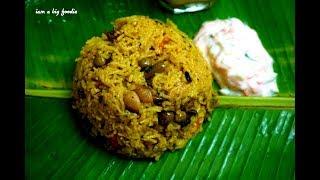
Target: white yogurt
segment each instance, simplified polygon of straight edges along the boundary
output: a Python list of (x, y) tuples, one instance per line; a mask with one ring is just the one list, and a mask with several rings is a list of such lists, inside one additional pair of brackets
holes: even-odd
[(263, 46), (256, 32), (237, 18), (231, 18), (224, 20), (217, 20), (203, 23), (203, 25), (194, 39), (194, 42), (208, 63), (212, 71), (214, 76), (221, 88), (220, 92), (225, 95), (266, 96), (274, 96), (278, 91), (276, 80), (277, 75), (273, 70), (273, 60)]

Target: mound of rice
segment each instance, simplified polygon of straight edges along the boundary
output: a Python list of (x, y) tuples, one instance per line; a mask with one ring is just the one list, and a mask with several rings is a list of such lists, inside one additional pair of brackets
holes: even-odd
[(213, 108), (214, 103), (213, 98), (214, 93), (212, 89), (212, 76), (205, 61), (193, 43), (185, 34), (178, 30), (172, 22), (163, 23), (144, 16), (131, 16), (118, 19), (115, 22), (113, 31), (104, 33), (99, 37), (94, 37), (88, 40), (80, 53), (80, 57), (76, 59), (76, 67), (73, 82), (73, 108), (78, 110), (86, 120), (92, 124), (92, 135), (105, 138), (105, 149), (127, 156), (137, 158), (153, 158), (157, 160), (164, 151), (183, 148), (190, 139), (202, 130), (202, 123)]

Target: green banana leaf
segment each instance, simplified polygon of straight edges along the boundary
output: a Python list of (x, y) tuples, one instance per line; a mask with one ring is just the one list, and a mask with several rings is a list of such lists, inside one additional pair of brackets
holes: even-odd
[[(295, 179), (295, 111), (294, 107), (295, 85), (295, 20), (295, 5), (293, 0), (218, 0), (210, 10), (193, 13), (175, 15), (162, 8), (157, 1), (153, 0), (126, 1), (122, 0), (98, 0), (94, 1), (84, 0), (67, 0), (63, 1), (49, 0), (25, 0), (25, 86), (26, 90), (25, 103), (26, 112), (25, 119), (25, 170), (27, 179), (68, 179), (72, 178), (87, 179), (194, 179), (272, 179)], [(99, 36), (104, 32), (112, 29), (111, 22), (117, 18), (134, 14), (145, 15), (162, 20), (170, 19), (192, 39), (204, 21), (232, 17), (237, 17), (256, 30), (263, 44), (275, 61), (274, 68), (278, 75), (277, 81), (280, 92), (279, 97), (269, 98), (246, 98), (220, 97), (222, 103), (211, 115), (208, 122), (204, 123), (202, 132), (192, 139), (185, 148), (174, 152), (167, 152), (156, 162), (124, 159), (109, 153), (98, 147), (81, 131), (71, 110), (70, 93), (73, 72), (75, 67), (75, 60), (86, 40), (93, 36)], [(74, 8), (78, 13), (73, 15), (56, 16), (52, 14), (36, 15), (36, 10), (50, 11), (54, 8), (58, 10)], [(236, 107), (238, 106), (253, 106), (251, 107)]]
[(203, 131), (190, 141), (185, 148), (174, 152), (168, 152), (163, 155), (158, 162), (132, 160), (124, 159), (106, 152), (101, 148), (95, 146), (86, 136), (82, 136), (79, 126), (70, 110), (71, 100), (59, 99), (26, 97), (25, 107), (28, 114), (26, 118), (26, 177), (43, 179), (52, 178), (60, 179), (62, 178), (69, 179), (73, 177), (83, 178), (122, 179), (134, 179), (138, 178), (147, 179), (179, 179), (183, 177), (192, 179), (197, 178), (201, 179), (205, 178), (214, 179), (219, 178), (223, 179), (227, 178), (236, 179), (240, 177), (244, 179), (290, 179), (294, 178), (295, 162), (294, 156), (295, 150), (295, 110), (238, 108), (217, 108), (210, 117), (210, 121), (204, 124)]

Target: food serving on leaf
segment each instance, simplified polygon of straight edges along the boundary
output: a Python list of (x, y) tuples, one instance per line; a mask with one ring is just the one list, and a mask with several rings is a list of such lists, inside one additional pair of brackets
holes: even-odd
[(92, 135), (105, 138), (105, 147), (109, 150), (126, 156), (138, 158), (153, 158), (158, 159), (164, 151), (183, 148), (191, 138), (201, 131), (203, 122), (208, 114), (212, 111), (214, 103), (212, 84), (212, 77), (208, 66), (199, 51), (190, 39), (171, 22), (164, 23), (144, 16), (132, 16), (116, 19), (113, 31), (104, 33), (101, 37), (93, 37), (87, 41), (76, 61), (77, 62), (73, 81), (73, 108), (77, 109), (92, 126)]
[(210, 66), (214, 76), (221, 88), (220, 92), (225, 95), (265, 96), (272, 96), (279, 92), (276, 81), (277, 74), (273, 70), (273, 59), (264, 48), (256, 32), (237, 18), (229, 18), (231, 19), (210, 21), (204, 23), (194, 39), (195, 43)]

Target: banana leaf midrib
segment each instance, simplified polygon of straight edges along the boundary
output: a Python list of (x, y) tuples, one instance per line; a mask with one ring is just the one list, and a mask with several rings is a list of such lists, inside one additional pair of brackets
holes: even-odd
[[(269, 108), (267, 107), (274, 108), (294, 108), (295, 106), (295, 98), (293, 97), (251, 97), (231, 96), (217, 96), (217, 103), (216, 107), (264, 107)], [(71, 98), (71, 90), (69, 89), (53, 90), (55, 89), (25, 89), (25, 95), (30, 96), (42, 97), (59, 98)]]

